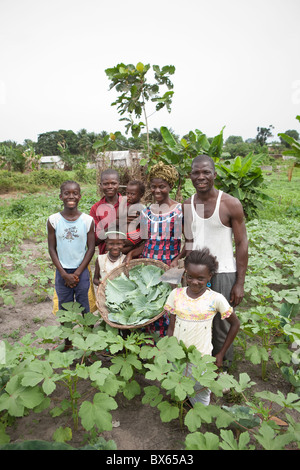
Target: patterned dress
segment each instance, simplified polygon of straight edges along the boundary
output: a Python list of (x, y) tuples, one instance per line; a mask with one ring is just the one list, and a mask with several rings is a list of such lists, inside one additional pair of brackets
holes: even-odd
[(177, 204), (174, 209), (169, 212), (161, 214), (156, 214), (151, 211), (151, 206), (144, 209), (141, 214), (141, 237), (146, 240), (145, 246), (141, 257), (159, 260), (169, 265), (174, 257), (175, 257), (180, 253), (182, 229), (182, 208), (181, 204)]
[[(162, 261), (169, 266), (173, 258), (175, 258), (180, 252), (181, 245), (182, 225), (183, 216), (182, 211), (182, 207), (179, 203), (169, 212), (161, 214), (152, 213), (151, 206), (145, 208), (141, 213), (141, 237), (146, 240), (141, 258), (149, 258)], [(157, 332), (161, 337), (165, 336), (167, 328), (169, 324), (169, 318), (166, 313), (156, 321), (145, 327), (145, 330), (152, 333)]]

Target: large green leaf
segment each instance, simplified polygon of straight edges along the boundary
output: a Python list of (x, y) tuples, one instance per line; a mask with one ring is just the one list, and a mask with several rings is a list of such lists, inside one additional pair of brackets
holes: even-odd
[(218, 450), (220, 441), (219, 440), (218, 436), (212, 433), (208, 432), (207, 431), (204, 435), (200, 432), (193, 432), (195, 433), (188, 434), (185, 441), (185, 449), (188, 450)]
[(165, 141), (172, 149), (177, 150), (178, 145), (174, 137), (170, 132), (168, 128), (164, 126), (163, 125), (160, 129), (162, 136)]
[(30, 364), (29, 370), (25, 371), (23, 375), (22, 384), (27, 387), (29, 386), (32, 387), (43, 381), (42, 388), (45, 393), (49, 395), (55, 390), (56, 386), (53, 373), (53, 369), (47, 361), (35, 361)]
[(175, 398), (179, 401), (183, 401), (188, 395), (192, 395), (194, 392), (194, 386), (195, 382), (191, 378), (182, 376), (182, 374), (175, 372), (170, 372), (166, 378), (162, 381), (162, 385), (165, 389), (174, 392)]
[(159, 408), (160, 413), (160, 417), (163, 423), (164, 422), (169, 422), (174, 419), (178, 418), (179, 414), (179, 409), (178, 407), (173, 405), (166, 401), (163, 401), (157, 405), (158, 410)]
[(100, 432), (104, 431), (108, 431), (112, 429), (112, 417), (110, 411), (118, 408), (118, 406), (115, 400), (111, 397), (105, 393), (96, 393), (92, 402), (87, 401), (83, 402), (80, 408), (78, 413), (84, 428), (89, 431), (95, 427), (97, 427)]
[(251, 444), (248, 448), (248, 444), (250, 440), (250, 436), (248, 432), (244, 432), (240, 434), (238, 440), (235, 439), (232, 431), (230, 430), (222, 430), (221, 429), (220, 434), (223, 440), (220, 444), (220, 447), (224, 450), (254, 450), (256, 446), (252, 445)]
[(7, 410), (11, 416), (20, 417), (24, 415), (25, 408), (32, 409), (36, 407), (41, 404), (44, 398), (43, 394), (38, 387), (26, 387), (21, 384), (21, 377), (16, 375), (12, 377), (5, 387), (5, 392), (0, 397), (0, 411)]

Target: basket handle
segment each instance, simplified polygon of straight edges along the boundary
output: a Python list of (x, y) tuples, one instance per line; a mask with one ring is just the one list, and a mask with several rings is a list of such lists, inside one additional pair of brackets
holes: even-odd
[(125, 274), (128, 279), (129, 277), (129, 269), (128, 264), (125, 264), (124, 270), (124, 274)]

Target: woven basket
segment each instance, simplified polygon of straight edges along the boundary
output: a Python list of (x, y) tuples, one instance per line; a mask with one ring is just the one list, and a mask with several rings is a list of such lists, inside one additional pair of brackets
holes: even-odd
[(129, 270), (138, 265), (152, 265), (156, 266), (165, 271), (170, 267), (161, 261), (145, 258), (131, 260), (127, 265), (125, 263), (114, 269), (105, 277), (99, 286), (97, 290), (96, 297), (96, 303), (101, 316), (105, 321), (108, 324), (113, 327), (121, 329), (128, 329), (141, 328), (155, 321), (161, 317), (163, 313), (163, 310), (157, 315), (150, 320), (142, 324), (138, 325), (124, 325), (112, 322), (108, 318), (109, 312), (106, 306), (105, 290), (107, 282), (107, 279), (112, 280), (119, 276), (123, 273), (128, 277)]

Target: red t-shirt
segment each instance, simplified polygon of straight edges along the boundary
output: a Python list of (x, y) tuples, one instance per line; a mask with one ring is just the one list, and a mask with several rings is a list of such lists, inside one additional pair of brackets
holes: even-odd
[(105, 196), (99, 201), (93, 205), (90, 211), (90, 216), (92, 216), (94, 220), (95, 224), (95, 234), (96, 244), (100, 239), (99, 248), (99, 253), (104, 255), (105, 251), (105, 239), (102, 233), (101, 237), (101, 231), (107, 229), (112, 223), (118, 219), (118, 211), (120, 203), (122, 199), (122, 195), (118, 192), (118, 199), (115, 205), (113, 205), (107, 202)]

